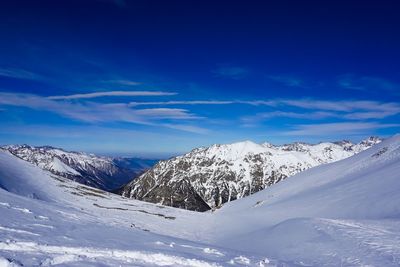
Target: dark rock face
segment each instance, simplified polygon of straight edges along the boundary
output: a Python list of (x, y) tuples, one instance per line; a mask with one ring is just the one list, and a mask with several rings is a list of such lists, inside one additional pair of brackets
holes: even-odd
[[(165, 185), (156, 186), (152, 185), (151, 189), (147, 188), (151, 193), (143, 193), (146, 189), (137, 193), (137, 198), (146, 201), (154, 203), (159, 203), (163, 205), (171, 206), (179, 208), (197, 211), (205, 211), (211, 209), (208, 205), (197, 193), (189, 181), (185, 180), (181, 180), (167, 186)], [(145, 188), (150, 185), (148, 183), (144, 183)]]
[(336, 161), (353, 155), (367, 148), (380, 141), (380, 139), (367, 140), (370, 142), (364, 142), (354, 145), (347, 141), (338, 143), (322, 143), (315, 145), (300, 143), (278, 146), (274, 146), (268, 143), (260, 145), (248, 141), (227, 145), (214, 145), (210, 147), (196, 149), (185, 155), (162, 161), (123, 188), (122, 195), (137, 199), (174, 207), (200, 211), (217, 208), (227, 202), (247, 196), (259, 191), (297, 173), (318, 165)]

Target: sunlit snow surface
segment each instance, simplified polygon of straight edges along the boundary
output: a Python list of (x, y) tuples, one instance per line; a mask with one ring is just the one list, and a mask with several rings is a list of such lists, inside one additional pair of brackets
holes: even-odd
[(50, 174), (3, 151), (0, 152), (0, 234), (0, 266), (47, 266), (51, 265), (66, 266), (276, 266), (400, 266), (400, 136), (395, 136), (351, 158), (314, 168), (294, 176), (254, 195), (230, 203), (213, 213), (198, 213), (170, 208), (123, 198), (77, 184)]
[(213, 266), (240, 265), (244, 262), (254, 266), (261, 266), (268, 261), (265, 258), (248, 253), (234, 251), (204, 244), (200, 241), (203, 233), (208, 231), (206, 222), (212, 214), (202, 214), (164, 207), (124, 198), (84, 186), (48, 173), (33, 165), (18, 159), (7, 152), (1, 151), (0, 156), (0, 196), (0, 266), (11, 264), (18, 266), (47, 266), (51, 265), (78, 266)]

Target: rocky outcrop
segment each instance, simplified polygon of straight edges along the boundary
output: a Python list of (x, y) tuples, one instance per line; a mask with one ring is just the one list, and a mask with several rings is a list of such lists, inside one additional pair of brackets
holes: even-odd
[(356, 144), (345, 141), (333, 143), (322, 143), (314, 145), (303, 143), (296, 143), (279, 146), (274, 146), (268, 143), (258, 144), (248, 141), (225, 145), (214, 145), (209, 147), (195, 149), (189, 153), (165, 161), (161, 161), (152, 168), (125, 186), (122, 191), (123, 196), (174, 207), (198, 211), (217, 208), (227, 202), (250, 195), (299, 172), (321, 164), (328, 163), (343, 159), (353, 155), (382, 141), (378, 138), (373, 137)]
[(125, 164), (132, 163), (132, 160), (126, 159), (115, 159), (107, 157), (100, 157), (92, 154), (88, 154), (80, 152), (70, 152), (49, 146), (36, 147), (27, 145), (11, 145), (2, 147), (15, 156), (32, 163), (43, 169), (51, 172), (55, 174), (83, 184), (108, 191), (112, 191), (123, 186), (145, 170), (140, 168), (141, 165), (135, 165), (135, 168), (128, 168), (117, 164), (120, 162)]

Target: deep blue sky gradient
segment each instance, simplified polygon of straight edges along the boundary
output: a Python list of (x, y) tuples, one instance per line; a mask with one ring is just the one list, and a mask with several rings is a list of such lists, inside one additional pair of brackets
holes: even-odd
[[(0, 144), (18, 143), (47, 144), (72, 149), (107, 154), (128, 154), (154, 156), (176, 154), (198, 146), (250, 139), (257, 142), (268, 141), (274, 143), (347, 139), (357, 141), (369, 135), (389, 136), (399, 132), (400, 103), (400, 4), (396, 1), (104, 1), (17, 1), (3, 1), (0, 5), (0, 122)], [(156, 96), (112, 96), (56, 99), (47, 97), (111, 91), (140, 91), (169, 93)], [(163, 102), (159, 103), (132, 105), (120, 109), (108, 104), (126, 104), (130, 102)], [(167, 101), (230, 101), (234, 103), (173, 102)], [(135, 120), (128, 119), (136, 111)], [(111, 116), (103, 115), (109, 109)]]

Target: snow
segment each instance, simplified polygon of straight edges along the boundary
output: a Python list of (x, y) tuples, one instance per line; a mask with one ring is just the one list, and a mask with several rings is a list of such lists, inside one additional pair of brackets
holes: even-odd
[[(3, 148), (18, 157), (34, 164), (57, 175), (65, 177), (83, 184), (109, 191), (113, 190), (120, 187), (130, 181), (136, 172), (143, 170), (140, 166), (133, 170), (118, 165), (117, 161), (111, 158), (97, 156), (80, 152), (70, 152), (60, 149), (48, 146), (40, 146), (36, 147), (27, 145), (10, 145)], [(136, 162), (132, 158), (131, 161)]]
[(248, 197), (231, 202), (213, 212), (200, 213), (172, 208), (125, 198), (85, 186), (47, 172), (0, 149), (0, 235), (0, 266), (248, 266), (400, 266), (400, 136), (395, 136), (369, 149), (347, 159), (309, 169)]
[[(0, 215), (0, 255), (7, 266), (13, 263), (26, 266), (47, 266), (51, 265), (88, 266), (223, 266), (239, 255), (238, 252), (217, 247), (202, 242), (200, 237), (209, 225), (198, 223), (206, 220), (213, 214), (203, 214), (170, 208), (128, 199), (99, 190), (88, 187), (49, 173), (4, 151), (0, 151)], [(252, 260), (250, 266), (258, 265), (263, 259), (256, 255), (239, 253)], [(196, 226), (196, 232), (192, 227)]]
[(112, 258), (118, 261), (144, 265), (148, 264), (160, 266), (170, 266), (174, 265), (179, 266), (195, 266), (203, 267), (221, 266), (216, 263), (210, 263), (196, 259), (191, 259), (178, 256), (169, 255), (164, 253), (157, 253), (144, 251), (109, 249), (102, 249), (87, 247), (52, 246), (39, 244), (34, 242), (17, 242), (7, 243), (0, 242), (0, 249), (3, 250), (17, 252), (28, 252), (38, 254), (54, 254), (54, 257), (45, 259), (41, 264), (43, 266), (48, 266), (71, 262), (79, 262), (83, 260), (87, 261), (98, 260), (104, 258)]
[[(218, 211), (217, 224), (225, 226), (215, 233), (215, 244), (231, 248), (260, 253), (266, 253), (273, 258), (317, 266), (327, 265), (332, 266), (362, 266), (366, 265), (379, 266), (398, 266), (400, 262), (400, 187), (400, 136), (396, 136), (359, 154), (341, 161), (316, 167), (298, 174), (267, 189), (240, 200), (228, 204)], [(235, 218), (234, 224), (231, 218)]]
[(0, 267), (16, 267), (20, 266), (20, 265), (8, 260), (9, 259), (4, 258), (0, 256)]
[[(302, 143), (296, 143), (279, 146), (274, 146), (267, 143), (259, 144), (249, 141), (220, 145), (213, 145), (209, 147), (195, 149), (189, 153), (159, 163), (126, 186), (123, 191), (123, 195), (129, 197), (161, 204), (181, 207), (181, 203), (171, 203), (169, 196), (159, 196), (161, 187), (165, 193), (175, 184), (188, 181), (193, 189), (206, 204), (210, 208), (216, 208), (229, 201), (244, 197), (307, 169), (323, 164), (337, 161), (351, 156), (381, 141), (377, 138), (370, 138), (355, 145), (349, 142), (331, 143), (327, 142), (314, 145)], [(196, 210), (203, 210), (203, 205), (194, 205), (187, 205)], [(185, 192), (175, 198), (184, 198)], [(217, 191), (220, 196), (215, 196)]]
[(76, 175), (81, 176), (81, 174), (75, 170), (63, 163), (57, 158), (54, 158), (52, 162), (49, 165), (49, 169), (55, 171), (55, 172), (73, 174), (71, 175)]

